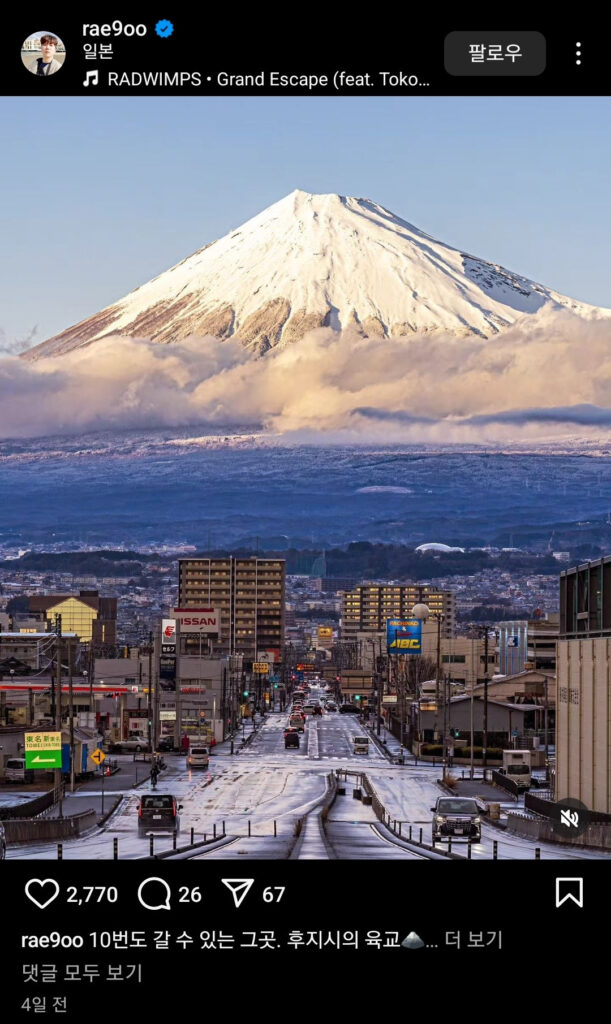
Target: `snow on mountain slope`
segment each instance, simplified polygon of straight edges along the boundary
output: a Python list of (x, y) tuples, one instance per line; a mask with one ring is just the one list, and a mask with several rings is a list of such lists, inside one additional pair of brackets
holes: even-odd
[(166, 344), (194, 336), (214, 335), (222, 340), (234, 335), (255, 354), (293, 343), (314, 327), (329, 326), (337, 330), (353, 329), (372, 338), (441, 332), (459, 336), (478, 335), (488, 339), (524, 316), (544, 308), (566, 307), (586, 319), (611, 316), (611, 312), (575, 301), (509, 271), (440, 242), (370, 200), (330, 194), (312, 195), (298, 189), (217, 241), (211, 243), (105, 309), (28, 351), (23, 357), (31, 360), (64, 354), (112, 335), (128, 335)]

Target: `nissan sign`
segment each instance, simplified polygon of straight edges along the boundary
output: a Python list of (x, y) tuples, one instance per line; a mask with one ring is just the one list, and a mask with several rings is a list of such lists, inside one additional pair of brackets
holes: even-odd
[(172, 613), (179, 625), (181, 633), (220, 634), (220, 610), (215, 608), (173, 608)]

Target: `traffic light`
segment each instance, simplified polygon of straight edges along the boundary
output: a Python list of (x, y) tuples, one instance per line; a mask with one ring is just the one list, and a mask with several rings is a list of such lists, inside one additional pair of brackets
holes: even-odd
[(356, 694), (354, 698), (355, 700), (355, 701), (359, 702), (361, 700), (361, 696), (358, 694)]
[(246, 697), (250, 696), (249, 695), (249, 691), (248, 690), (244, 690), (243, 692), (243, 696)]
[(280, 684), (276, 683), (275, 683), (273, 688), (276, 689), (278, 689), (278, 685)]

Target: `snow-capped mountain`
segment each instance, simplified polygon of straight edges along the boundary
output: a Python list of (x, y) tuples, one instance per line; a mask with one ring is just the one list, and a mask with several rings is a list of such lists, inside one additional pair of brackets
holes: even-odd
[(611, 316), (611, 312), (572, 300), (530, 280), (439, 241), (370, 200), (330, 194), (316, 195), (297, 190), (218, 240), (206, 246), (110, 306), (26, 352), (26, 360), (61, 355), (113, 335), (129, 335), (167, 344), (193, 336), (213, 335), (221, 339), (235, 336), (255, 354), (296, 342), (308, 331), (324, 325), (339, 330), (353, 329), (370, 337), (407, 336), (417, 332), (448, 332), (455, 336), (479, 335), (488, 338), (543, 307), (565, 307), (586, 319)]

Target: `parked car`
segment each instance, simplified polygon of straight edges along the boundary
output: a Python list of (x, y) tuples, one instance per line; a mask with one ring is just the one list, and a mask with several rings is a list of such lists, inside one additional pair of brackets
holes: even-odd
[(140, 736), (133, 736), (125, 740), (115, 742), (111, 747), (111, 752), (115, 753), (132, 752), (150, 752), (150, 746), (146, 737)]
[(172, 737), (162, 737), (158, 742), (157, 749), (161, 752), (171, 752), (175, 749), (174, 746), (174, 741)]
[(431, 808), (433, 812), (432, 827), (432, 836), (433, 844), (451, 836), (465, 838), (469, 841), (481, 842), (481, 812), (475, 799), (452, 797), (438, 797), (435, 806)]
[(350, 703), (345, 703), (340, 705), (339, 712), (344, 714), (349, 713), (360, 713), (360, 710), (357, 705)]
[(138, 831), (141, 836), (157, 830), (174, 832), (178, 833), (180, 826), (180, 819), (179, 812), (184, 805), (178, 804), (175, 797), (169, 794), (147, 794), (140, 797), (138, 809)]
[(6, 856), (6, 839), (5, 830), (3, 825), (0, 820), (0, 859), (4, 859)]
[(26, 769), (26, 763), (24, 758), (9, 758), (5, 764), (4, 778), (6, 782), (29, 783), (33, 781), (33, 771)]

